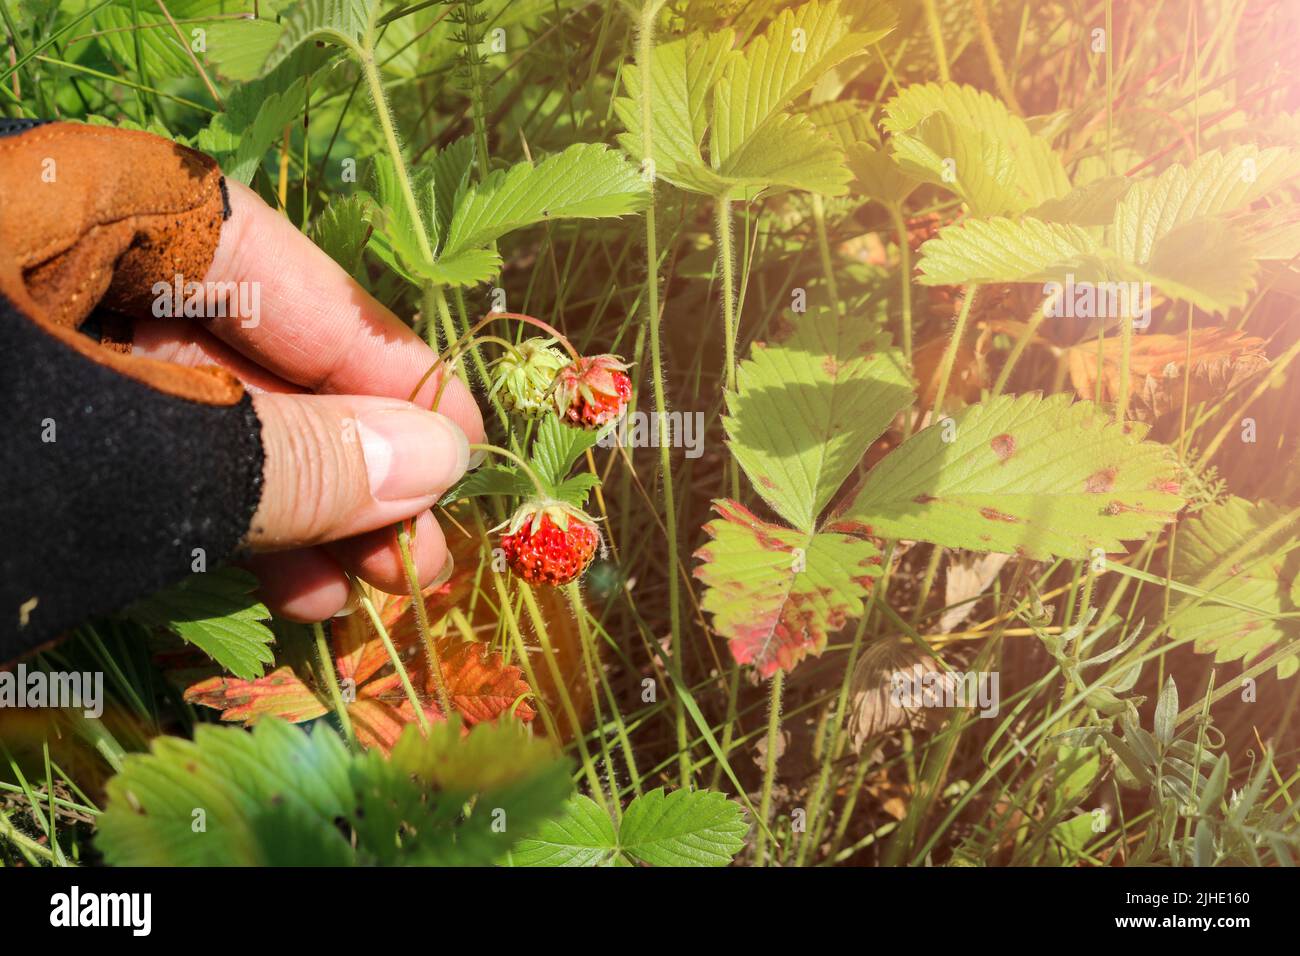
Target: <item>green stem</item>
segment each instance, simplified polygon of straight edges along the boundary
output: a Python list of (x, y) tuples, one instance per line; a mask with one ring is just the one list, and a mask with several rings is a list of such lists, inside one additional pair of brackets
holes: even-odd
[(843, 312), (833, 267), (825, 218), (824, 200), (820, 194), (814, 193), (812, 199), (815, 229), (817, 238), (819, 254), (832, 310), (838, 314)]
[(907, 367), (911, 369), (913, 350), (912, 307), (911, 266), (911, 252), (906, 223), (903, 213), (901, 203), (891, 203), (887, 207), (896, 230), (900, 262), (901, 336), (902, 346)]
[(368, 596), (361, 592), (360, 601), (382, 642), (407, 697), (413, 708), (415, 719), (422, 731), (426, 736), (430, 729), (430, 724), (406, 668), (391, 639), (376, 609)]
[(945, 44), (942, 32), (942, 27), (935, 0), (922, 0), (928, 29), (941, 81), (945, 83), (949, 82), (951, 78)]
[(951, 340), (943, 358), (939, 383), (931, 415), (932, 422), (936, 420), (941, 413), (946, 396), (957, 352), (961, 343), (972, 306), (980, 286), (972, 284), (967, 289), (958, 316)]
[[(758, 815), (765, 826), (769, 824), (777, 758), (778, 741), (780, 730), (784, 671), (778, 670), (771, 680), (764, 774)], [(761, 829), (756, 837), (755, 858), (755, 866), (764, 866), (767, 847), (767, 830)]]
[[(676, 519), (677, 515), (668, 442), (660, 442), (660, 467), (665, 509), (664, 522), (668, 555), (668, 594), (670, 629), (670, 652), (672, 672), (678, 684), (683, 686), (680, 582), (675, 572), (678, 552)], [(661, 425), (667, 421), (667, 413), (661, 339), (661, 318), (658, 283), (658, 256), (654, 182), (651, 178), (651, 200), (646, 211), (647, 306), (655, 411)], [(641, 82), (641, 121), (644, 169), (653, 171), (653, 73), (651, 68), (656, 17), (665, 0), (648, 0), (643, 5), (637, 31), (637, 61)], [(685, 710), (675, 695), (673, 700), (680, 785), (688, 788), (693, 780)]]
[(321, 623), (315, 622), (312, 627), (323, 679), (328, 688), (335, 711), (350, 747), (355, 750), (357, 745), (354, 729), (345, 703), (341, 694), (331, 652)]
[(452, 713), (450, 696), (446, 687), (440, 659), (428, 616), (428, 611), (424, 601), (417, 568), (412, 555), (410, 526), (406, 521), (398, 525), (397, 537), (400, 556), (406, 576), (419, 633), (427, 655), (431, 674), (444, 718), (449, 719)]

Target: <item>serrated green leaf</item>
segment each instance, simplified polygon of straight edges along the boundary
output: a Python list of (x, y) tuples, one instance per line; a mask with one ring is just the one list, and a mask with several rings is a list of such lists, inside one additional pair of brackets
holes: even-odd
[(716, 88), (711, 144), (712, 167), (722, 171), (751, 138), (808, 91), (828, 71), (853, 56), (864, 54), (869, 46), (886, 35), (894, 26), (894, 10), (883, 3), (873, 3), (856, 22), (837, 0), (824, 3), (814, 1), (780, 13), (765, 32), (747, 45), (742, 56), (730, 58)]
[(821, 653), (829, 635), (863, 612), (862, 599), (872, 579), (880, 573), (878, 549), (867, 539), (833, 532), (804, 533), (762, 520), (736, 501), (718, 500), (713, 509), (721, 516), (703, 527), (712, 539), (694, 554), (702, 562), (693, 573), (707, 586), (700, 605), (713, 616), (714, 628), (727, 639), (738, 663), (754, 665), (764, 677), (773, 675), (778, 669), (788, 671), (807, 655)]
[(269, 149), (281, 139), (285, 127), (297, 121), (304, 113), (306, 106), (306, 82), (300, 78), (282, 92), (271, 94), (257, 101), (235, 94), (228, 103), (226, 112), (217, 114), (208, 127), (198, 133), (198, 146), (216, 158), (225, 176), (249, 184)]
[(912, 381), (900, 353), (891, 348), (889, 337), (862, 317), (843, 318), (829, 309), (801, 316), (787, 340), (756, 346), (738, 371), (739, 392), (728, 396), (729, 414), (723, 419), (731, 450), (757, 492), (779, 514), (799, 531), (811, 532), (832, 497), (898, 412), (912, 404)]
[(304, 0), (285, 19), (279, 38), (262, 65), (260, 75), (264, 77), (304, 46), (313, 43), (322, 43), (345, 48), (359, 57), (364, 36), (371, 27), (372, 19), (379, 7), (379, 0)]
[(943, 186), (965, 202), (973, 216), (989, 216), (1023, 211), (1031, 203), (1018, 176), (1014, 157), (1007, 146), (987, 132), (962, 126), (946, 113), (936, 112), (925, 117), (909, 133), (897, 133), (889, 140), (893, 156), (903, 173), (919, 180)]
[(1174, 518), (1184, 503), (1178, 492), (1176, 465), (1165, 447), (1142, 440), (1147, 429), (1134, 423), (1122, 427), (1095, 405), (1060, 395), (1044, 398), (1031, 394), (1017, 397), (1005, 396), (962, 410), (950, 420), (937, 422), (908, 440), (871, 470), (841, 521), (859, 522), (884, 537), (929, 541), (945, 546), (1024, 555), (1034, 559), (1087, 557), (1095, 547), (1110, 553), (1125, 551), (1122, 542), (1146, 537)]
[(444, 506), (456, 501), (473, 497), (493, 495), (500, 495), (508, 497), (532, 497), (535, 492), (531, 481), (514, 466), (482, 466), (471, 472), (460, 482), (447, 492), (441, 502)]
[(719, 792), (678, 790), (666, 795), (663, 788), (657, 788), (632, 801), (624, 814), (618, 836), (619, 846), (624, 853), (636, 860), (656, 866), (726, 866), (743, 846), (748, 824), (742, 819), (742, 809)]
[[(260, 722), (252, 731), (206, 725), (196, 727), (194, 741), (165, 736), (154, 738), (149, 753), (127, 755), (121, 771), (107, 783), (108, 804), (99, 818), (96, 844), (112, 866), (165, 865), (336, 865), (352, 861), (352, 851), (333, 821), (349, 815), (352, 798), (347, 751), (334, 733), (323, 727), (311, 734), (275, 718)], [(291, 820), (295, 841), (271, 840), (280, 825)], [(202, 811), (204, 828), (195, 830), (196, 810)]]
[(601, 477), (588, 471), (579, 473), (568, 478), (558, 484), (554, 490), (554, 498), (578, 508), (584, 507), (592, 489), (601, 484)]
[(864, 143), (850, 144), (845, 152), (848, 167), (853, 176), (851, 187), (854, 191), (881, 202), (892, 204), (902, 203), (919, 185), (919, 181), (906, 174), (891, 154), (882, 148)]
[(1077, 281), (1099, 281), (1108, 277), (1104, 265), (1104, 250), (1088, 231), (1078, 226), (1046, 222), (1030, 218), (1014, 219), (1000, 217), (989, 219), (973, 219), (941, 229), (937, 236), (922, 245), (919, 263), (921, 285), (953, 285), (996, 282), (1045, 282), (1059, 279), (1072, 271)]
[[(832, 138), (818, 132), (809, 115), (790, 113), (796, 102), (836, 65), (862, 52), (893, 28), (894, 16), (888, 4), (874, 3), (853, 13), (836, 0), (825, 3), (815, 1), (781, 12), (766, 31), (740, 52), (732, 49), (736, 37), (732, 30), (663, 44), (655, 51), (650, 68), (655, 90), (653, 157), (656, 175), (686, 190), (722, 198), (748, 200), (769, 188), (806, 189), (838, 196), (849, 178), (843, 167), (842, 151)], [(627, 131), (619, 142), (631, 155), (642, 156), (642, 85), (639, 70), (624, 73), (628, 95), (615, 101), (615, 111)], [(700, 151), (707, 135), (709, 156)]]
[(526, 162), (492, 173), (486, 180), (471, 187), (455, 210), (443, 251), (448, 257), (475, 247), (486, 245), (512, 230), (543, 221), (570, 218), (597, 218), (621, 216), (644, 208), (649, 198), (648, 187), (633, 164), (601, 144), (577, 144), (534, 165)]
[(334, 199), (317, 218), (311, 229), (311, 239), (349, 274), (355, 276), (359, 270), (364, 250), (372, 230), (373, 205), (365, 195), (351, 195)]
[[(1267, 501), (1253, 504), (1237, 496), (1208, 507), (1180, 527), (1171, 576), (1180, 584), (1197, 589), (1200, 594), (1182, 596), (1171, 609), (1168, 620), (1170, 633), (1181, 641), (1190, 640), (1197, 653), (1214, 653), (1216, 663), (1241, 660), (1247, 665), (1300, 635), (1296, 622), (1277, 619), (1277, 615), (1295, 608), (1290, 592), (1299, 578), (1295, 556), (1300, 549), (1300, 528), (1292, 514)], [(1285, 678), (1300, 670), (1300, 652), (1278, 663), (1277, 676)]]
[[(489, 865), (504, 858), (512, 845), (558, 811), (572, 792), (568, 766), (546, 741), (532, 737), (516, 722), (476, 725), (466, 734), (457, 720), (436, 723), (425, 738), (414, 725), (407, 727), (388, 759), (379, 750), (350, 755), (330, 728), (318, 726), (310, 733), (274, 718), (260, 721), (251, 732), (229, 727), (199, 726), (193, 742), (170, 737), (155, 738), (150, 753), (127, 756), (122, 771), (107, 784), (108, 804), (99, 821), (98, 846), (113, 865), (347, 865), (352, 864)], [(195, 827), (195, 810), (203, 811), (203, 828)]]
[[(927, 83), (908, 86), (886, 104), (883, 127), (892, 134), (891, 145), (900, 158), (907, 157), (904, 169), (929, 173), (930, 180), (953, 188), (969, 202), (977, 216), (1021, 213), (1051, 199), (1060, 198), (1070, 191), (1070, 183), (1060, 159), (1047, 141), (1033, 134), (1026, 122), (990, 94), (970, 86), (951, 83)], [(955, 181), (945, 182), (943, 161), (956, 160)]]
[(1110, 176), (1097, 179), (1073, 189), (1064, 196), (1048, 200), (1028, 211), (1028, 215), (1046, 222), (1066, 223), (1081, 226), (1105, 226), (1112, 222), (1118, 204), (1134, 181), (1124, 176)]
[(446, 235), (454, 212), (469, 187), (475, 156), (475, 144), (472, 136), (465, 136), (438, 151), (429, 164), (431, 171), (434, 194), (433, 214), (430, 226), (435, 247), (440, 245), (442, 236)]
[[(679, 186), (681, 177), (690, 169), (708, 169), (700, 150), (708, 127), (708, 108), (712, 91), (730, 59), (741, 54), (733, 49), (735, 33), (728, 29), (710, 35), (696, 34), (655, 46), (650, 66), (654, 100), (652, 112), (653, 134), (652, 141), (656, 175)], [(615, 99), (615, 111), (627, 132), (619, 136), (619, 143), (632, 157), (644, 156), (642, 140), (641, 69), (634, 65), (622, 74), (628, 96)]]
[(617, 850), (618, 837), (608, 813), (590, 798), (581, 794), (575, 796), (566, 806), (563, 814), (542, 824), (534, 837), (522, 841), (512, 850), (511, 861), (514, 865), (532, 867), (591, 867), (606, 863)]
[[(807, 117), (797, 114), (779, 114), (752, 134), (726, 159), (718, 173), (720, 180), (725, 181), (725, 195), (736, 200), (748, 200), (771, 188), (803, 190), (833, 196), (845, 194), (851, 175), (844, 162), (844, 155), (828, 136), (818, 131)], [(721, 99), (719, 109), (725, 109)]]
[(1173, 164), (1157, 176), (1139, 181), (1132, 186), (1117, 206), (1108, 241), (1122, 259), (1141, 265), (1148, 263), (1155, 254), (1157, 242), (1181, 225), (1242, 210), (1300, 172), (1300, 154), (1282, 148), (1262, 149), (1249, 145), (1236, 147), (1226, 152), (1214, 150), (1201, 155), (1189, 166)]
[(213, 571), (195, 574), (176, 585), (131, 606), (124, 615), (146, 626), (167, 628), (202, 650), (228, 671), (241, 678), (252, 679), (264, 675), (264, 665), (275, 660), (270, 648), (275, 636), (261, 621), (270, 619), (270, 611), (252, 596), (258, 585), (256, 578), (242, 569), (225, 567)]
[(575, 462), (589, 449), (597, 444), (601, 435), (600, 431), (573, 428), (561, 423), (555, 416), (547, 416), (542, 419), (531, 451), (530, 464), (543, 482), (553, 490), (563, 482)]

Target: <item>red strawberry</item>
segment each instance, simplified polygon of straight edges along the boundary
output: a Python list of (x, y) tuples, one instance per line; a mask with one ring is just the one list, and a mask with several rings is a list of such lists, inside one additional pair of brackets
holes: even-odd
[(632, 392), (631, 381), (625, 370), (629, 367), (616, 356), (607, 354), (576, 359), (560, 370), (555, 396), (560, 414), (570, 423), (586, 429), (595, 429), (619, 418), (625, 409)]
[(508, 563), (515, 574), (532, 584), (545, 583), (558, 586), (577, 580), (589, 566), (601, 544), (601, 536), (594, 522), (581, 510), (556, 501), (540, 502), (527, 502), (517, 510), (509, 522), (500, 542)]

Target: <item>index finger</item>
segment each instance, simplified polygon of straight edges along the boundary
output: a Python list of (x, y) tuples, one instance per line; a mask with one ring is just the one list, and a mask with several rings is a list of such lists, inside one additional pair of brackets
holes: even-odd
[[(204, 281), (223, 284), (230, 308), (205, 322), (210, 331), (239, 352), (284, 379), (319, 393), (379, 395), (407, 400), (438, 356), (400, 319), (371, 296), (332, 259), (242, 183), (227, 181), (231, 214), (222, 227), (219, 243)], [(453, 375), (441, 395), (438, 410), (460, 425), (472, 444), (484, 440), (482, 417), (470, 391), (447, 368), (440, 368), (420, 389), (414, 401), (429, 408), (445, 375)]]

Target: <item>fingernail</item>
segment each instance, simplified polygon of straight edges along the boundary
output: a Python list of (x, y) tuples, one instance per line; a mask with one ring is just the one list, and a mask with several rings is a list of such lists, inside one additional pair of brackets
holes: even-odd
[(469, 448), (467, 438), (458, 426), (441, 414), (413, 407), (375, 410), (361, 416), (357, 422), (371, 493), (377, 500), (392, 501), (441, 494), (462, 477), (468, 468)]
[(473, 452), (470, 457), (468, 464), (468, 469), (473, 469), (477, 468), (483, 463), (487, 456), (488, 452), (482, 448)]

